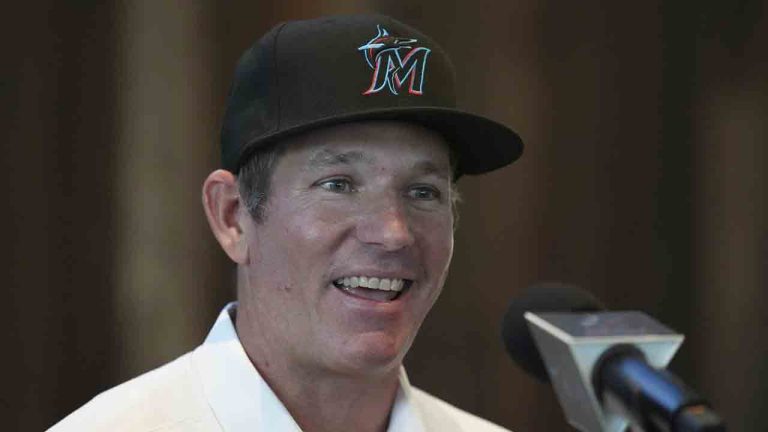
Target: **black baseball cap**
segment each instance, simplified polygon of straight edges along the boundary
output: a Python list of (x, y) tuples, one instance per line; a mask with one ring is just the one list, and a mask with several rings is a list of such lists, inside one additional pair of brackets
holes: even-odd
[(447, 139), (458, 159), (455, 175), (484, 173), (508, 165), (522, 154), (523, 144), (518, 135), (507, 126), (484, 117), (456, 109), (453, 66), (442, 48), (423, 33), (390, 17), (379, 15), (346, 15), (282, 23), (273, 28), (244, 53), (237, 64), (221, 131), (222, 167), (236, 174), (254, 150), (286, 136), (329, 125), (362, 120), (396, 120), (417, 123), (436, 131)]

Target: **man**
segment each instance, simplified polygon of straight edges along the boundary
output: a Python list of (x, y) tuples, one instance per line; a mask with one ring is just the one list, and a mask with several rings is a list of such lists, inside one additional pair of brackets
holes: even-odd
[(57, 432), (94, 430), (127, 431), (500, 431), (505, 430), (410, 386), (401, 363), (423, 320), (441, 292), (452, 254), (454, 183), (461, 175), (483, 173), (512, 163), (522, 152), (521, 139), (504, 125), (454, 109), (453, 70), (443, 51), (425, 35), (389, 17), (365, 15), (337, 17), (286, 23), (271, 30), (242, 56), (236, 70), (221, 134), (223, 168), (210, 174), (203, 186), (204, 208), (213, 233), (224, 251), (237, 265), (237, 302), (225, 307), (203, 345), (173, 362), (100, 395), (51, 429)]

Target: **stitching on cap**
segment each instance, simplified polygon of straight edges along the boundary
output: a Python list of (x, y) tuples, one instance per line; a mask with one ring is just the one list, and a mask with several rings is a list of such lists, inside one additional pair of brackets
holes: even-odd
[(273, 64), (275, 80), (275, 84), (277, 92), (277, 119), (275, 127), (273, 131), (277, 131), (280, 130), (281, 118), (281, 98), (280, 83), (279, 79), (280, 75), (278, 68), (277, 54), (278, 52), (277, 47), (278, 41), (280, 34), (285, 27), (288, 23), (287, 22), (280, 25), (275, 35), (275, 40), (273, 46)]

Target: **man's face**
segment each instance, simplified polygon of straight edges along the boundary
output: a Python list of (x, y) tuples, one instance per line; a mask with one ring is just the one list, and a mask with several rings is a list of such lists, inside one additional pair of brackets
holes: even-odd
[(447, 144), (438, 134), (418, 126), (395, 122), (366, 122), (336, 126), (306, 134), (289, 142), (274, 171), (263, 223), (257, 223), (241, 214), (248, 251), (247, 261), (241, 269), (240, 308), (238, 319), (245, 319), (269, 350), (294, 366), (347, 374), (378, 374), (396, 371), (422, 322), (442, 289), (452, 254), (453, 242), (453, 220), (451, 204), (451, 174)]

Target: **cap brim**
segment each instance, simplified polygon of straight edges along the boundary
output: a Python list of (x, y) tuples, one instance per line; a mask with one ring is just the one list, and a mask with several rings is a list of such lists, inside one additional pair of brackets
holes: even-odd
[(482, 174), (509, 165), (521, 156), (523, 149), (523, 143), (519, 136), (507, 126), (484, 117), (454, 109), (433, 107), (400, 107), (357, 112), (353, 114), (345, 114), (319, 119), (294, 127), (281, 130), (272, 134), (261, 136), (244, 146), (239, 160), (241, 165), (251, 150), (266, 142), (325, 126), (363, 120), (398, 120), (420, 124), (436, 131), (444, 136), (458, 156), (458, 164), (455, 176)]

